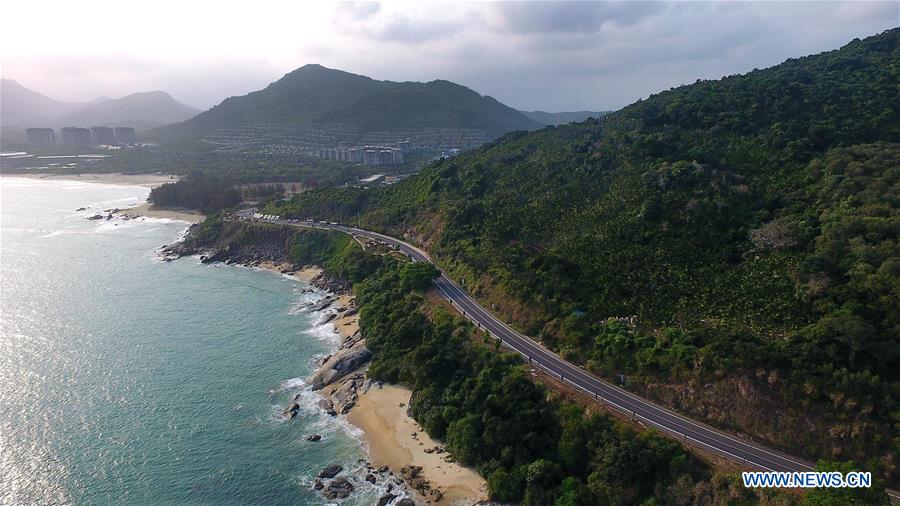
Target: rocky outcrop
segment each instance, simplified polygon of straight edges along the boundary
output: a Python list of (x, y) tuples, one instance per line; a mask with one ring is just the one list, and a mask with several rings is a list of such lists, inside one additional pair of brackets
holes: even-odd
[(336, 464), (331, 464), (322, 469), (317, 476), (319, 478), (329, 479), (333, 478), (343, 470), (343, 466)]
[(320, 407), (328, 414), (332, 416), (336, 416), (337, 414), (334, 407), (333, 401), (329, 399), (321, 399), (318, 403), (319, 407)]
[(299, 412), (300, 407), (298, 403), (294, 402), (289, 405), (283, 410), (283, 414), (285, 418), (292, 419), (296, 418)]
[(334, 404), (334, 408), (337, 413), (345, 414), (351, 410), (355, 405), (358, 399), (358, 394), (359, 390), (366, 387), (367, 383), (364, 374), (358, 373), (347, 378), (336, 388), (330, 394)]
[(322, 493), (327, 498), (332, 500), (335, 499), (343, 499), (348, 497), (353, 492), (354, 488), (352, 484), (344, 476), (333, 480), (327, 485)]
[(332, 277), (324, 273), (320, 273), (311, 280), (310, 284), (321, 289), (337, 294), (346, 294), (351, 292), (351, 284), (344, 280)]
[(202, 263), (223, 262), (230, 261), (236, 253), (240, 251), (240, 246), (235, 242), (230, 242), (227, 246), (209, 251), (207, 254), (201, 255), (200, 259)]
[(359, 339), (352, 347), (344, 349), (340, 349), (326, 360), (322, 365), (312, 376), (309, 381), (313, 390), (320, 390), (326, 386), (335, 382), (350, 373), (357, 370), (369, 361), (371, 357), (371, 352), (365, 345), (365, 340)]

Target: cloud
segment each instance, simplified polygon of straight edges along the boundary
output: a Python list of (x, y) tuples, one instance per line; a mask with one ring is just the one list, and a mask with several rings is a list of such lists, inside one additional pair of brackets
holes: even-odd
[(428, 6), (403, 8), (382, 9), (379, 3), (352, 2), (348, 4), (340, 4), (335, 13), (337, 28), (344, 34), (371, 41), (407, 44), (420, 44), (424, 42), (451, 37), (466, 28), (467, 19), (456, 19), (437, 10), (431, 10)]
[[(52, 19), (41, 16), (40, 4), (16, 1), (3, 9), (10, 19), (41, 20), (40, 28), (21, 21), (0, 32), (2, 73), (40, 91), (67, 100), (88, 99), (101, 95), (120, 96), (137, 91), (163, 88), (187, 103), (209, 107), (228, 96), (256, 90), (303, 64), (315, 63), (377, 78), (399, 81), (449, 79), (518, 108), (552, 110), (617, 108), (669, 87), (771, 66), (790, 58), (825, 51), (898, 25), (900, 3), (894, 1), (826, 2), (638, 2), (552, 1), (506, 2), (283, 2), (274, 7), (252, 7), (221, 0), (214, 11), (199, 3), (159, 0), (155, 8), (134, 16), (95, 0), (82, 0)], [(102, 23), (104, 30), (83, 30)]]
[(630, 26), (641, 20), (665, 10), (666, 4), (659, 2), (640, 1), (634, 2), (552, 1), (554, 2), (501, 2), (492, 4), (495, 18), (499, 25), (508, 31), (518, 33), (574, 33), (595, 32), (607, 25)]
[(354, 1), (349, 2), (339, 2), (335, 11), (335, 17), (339, 22), (359, 20), (363, 20), (375, 15), (381, 10), (381, 6), (380, 2)]

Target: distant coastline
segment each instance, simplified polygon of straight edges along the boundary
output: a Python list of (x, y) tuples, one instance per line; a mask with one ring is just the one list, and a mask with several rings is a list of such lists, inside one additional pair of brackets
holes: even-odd
[(63, 181), (70, 181), (105, 184), (133, 186), (140, 186), (148, 188), (155, 188), (163, 184), (177, 181), (181, 177), (175, 175), (158, 173), (142, 174), (100, 173), (62, 174), (43, 172), (41, 173), (16, 173), (2, 174), (2, 177), (37, 179)]
[[(18, 174), (5, 174), (1, 177), (32, 179), (55, 181), (68, 181), (101, 184), (132, 186), (138, 186), (152, 189), (179, 180), (181, 176), (157, 173), (149, 174), (95, 173), (69, 174), (38, 173)], [(131, 219), (143, 217), (170, 219), (195, 224), (201, 222), (207, 217), (198, 211), (188, 209), (160, 208), (148, 202), (144, 202), (135, 207), (118, 210), (115, 214)]]

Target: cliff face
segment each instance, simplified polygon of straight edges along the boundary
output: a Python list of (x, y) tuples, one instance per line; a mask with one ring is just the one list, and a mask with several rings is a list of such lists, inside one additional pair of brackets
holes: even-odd
[(263, 262), (289, 262), (288, 251), (288, 241), (293, 232), (288, 227), (256, 226), (238, 222), (220, 220), (216, 223), (203, 223), (192, 226), (182, 241), (166, 246), (162, 251), (164, 258), (171, 260), (188, 255), (200, 254), (203, 262), (220, 262), (251, 265)]

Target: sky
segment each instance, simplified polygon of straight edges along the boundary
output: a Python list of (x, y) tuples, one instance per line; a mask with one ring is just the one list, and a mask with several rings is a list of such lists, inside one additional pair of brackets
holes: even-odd
[(136, 4), (120, 1), (80, 0), (76, 1), (3, 2), (0, 11), (0, 75), (59, 100), (81, 101), (160, 89), (189, 105), (204, 109), (232, 96), (260, 89), (296, 68), (311, 62), (379, 79), (402, 81), (452, 80), (518, 109), (554, 111), (616, 109), (653, 93), (700, 79), (712, 79), (774, 65), (787, 59), (837, 48), (855, 38), (863, 38), (900, 25), (900, 1), (615, 2), (571, 1), (477, 2), (379, 2), (158, 0)]

